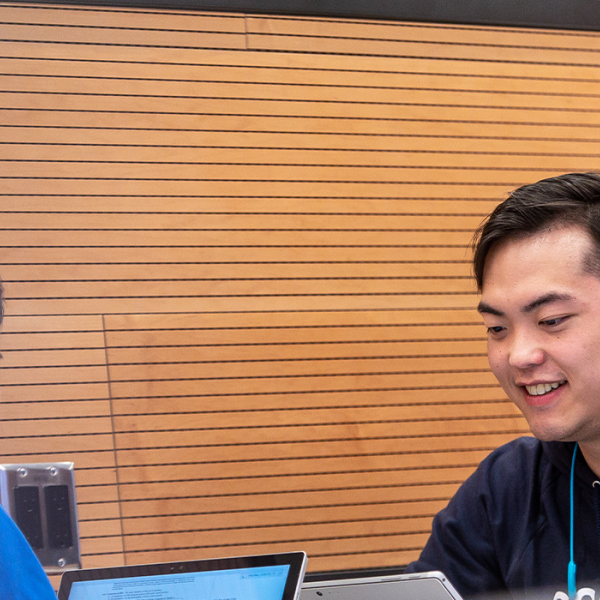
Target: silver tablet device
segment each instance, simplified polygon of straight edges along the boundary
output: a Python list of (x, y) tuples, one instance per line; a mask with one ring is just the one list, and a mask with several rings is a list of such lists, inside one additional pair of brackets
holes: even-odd
[(336, 580), (305, 582), (302, 587), (300, 599), (305, 600), (461, 600), (460, 596), (442, 572), (433, 572), (353, 578)]

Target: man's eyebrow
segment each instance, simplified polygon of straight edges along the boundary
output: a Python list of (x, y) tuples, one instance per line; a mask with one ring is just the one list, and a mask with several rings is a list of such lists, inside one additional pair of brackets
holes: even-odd
[(500, 317), (504, 317), (506, 315), (503, 312), (482, 301), (478, 303), (477, 311), (481, 314), (489, 314)]
[(523, 313), (529, 313), (535, 310), (544, 305), (559, 301), (570, 301), (575, 299), (572, 295), (565, 293), (550, 292), (550, 293), (543, 295), (526, 305), (523, 309)]
[[(573, 296), (566, 293), (550, 292), (535, 299), (522, 308), (522, 313), (529, 313), (545, 305), (560, 301), (569, 301), (574, 300)], [(500, 317), (506, 317), (505, 313), (500, 310), (493, 307), (485, 302), (481, 301), (478, 305), (477, 309), (480, 314), (489, 314)]]

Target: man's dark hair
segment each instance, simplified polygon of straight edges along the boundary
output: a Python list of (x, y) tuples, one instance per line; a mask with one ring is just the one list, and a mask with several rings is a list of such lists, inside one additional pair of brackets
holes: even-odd
[(474, 251), (473, 262), (474, 273), (478, 289), (482, 289), (486, 257), (494, 245), (505, 240), (522, 238), (558, 227), (578, 226), (588, 232), (595, 243), (593, 252), (585, 259), (584, 270), (600, 276), (600, 173), (571, 173), (543, 180), (517, 189), (489, 215), (476, 232), (472, 242)]

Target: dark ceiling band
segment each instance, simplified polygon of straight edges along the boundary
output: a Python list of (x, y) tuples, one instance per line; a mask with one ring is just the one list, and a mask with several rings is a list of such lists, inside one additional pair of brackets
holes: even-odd
[(64, 0), (52, 2), (48, 0), (39, 0), (42, 4), (75, 4), (122, 7), (161, 8), (189, 10), (239, 12), (245, 13), (371, 19), (502, 26), (550, 28), (596, 31), (600, 31), (600, 0), (527, 0), (460, 0), (437, 2), (423, 2), (419, 0), (380, 0), (369, 2), (362, 0), (289, 0), (285, 2), (278, 0)]

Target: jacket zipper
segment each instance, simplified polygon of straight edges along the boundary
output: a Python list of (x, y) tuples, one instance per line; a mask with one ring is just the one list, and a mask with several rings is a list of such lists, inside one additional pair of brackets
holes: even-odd
[(600, 551), (600, 480), (593, 481), (593, 500), (597, 538), (599, 546), (599, 553)]

